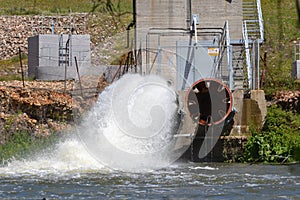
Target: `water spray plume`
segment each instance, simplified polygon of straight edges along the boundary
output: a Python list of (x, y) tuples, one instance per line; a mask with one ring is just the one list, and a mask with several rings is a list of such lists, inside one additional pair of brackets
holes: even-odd
[(100, 94), (96, 103), (78, 128), (79, 135), (88, 150), (94, 158), (106, 166), (114, 169), (128, 171), (146, 171), (164, 167), (178, 159), (182, 153), (174, 152), (175, 138), (173, 137), (176, 133), (178, 128), (177, 117), (178, 106), (176, 92), (168, 84), (166, 80), (156, 75), (142, 76), (135, 74), (127, 74), (120, 79), (109, 86)]

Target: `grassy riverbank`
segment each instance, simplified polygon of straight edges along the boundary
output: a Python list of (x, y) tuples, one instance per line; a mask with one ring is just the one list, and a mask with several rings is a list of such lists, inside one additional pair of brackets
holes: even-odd
[(295, 54), (294, 50), (295, 44), (300, 42), (300, 25), (298, 19), (296, 8), (296, 4), (294, 0), (288, 0), (284, 1), (278, 0), (261, 0), (265, 32), (265, 40), (261, 50), (261, 63), (263, 84), (263, 88), (268, 96), (278, 90), (294, 90), (298, 87), (296, 82), (291, 78), (291, 66), (295, 59)]
[(290, 111), (285, 111), (275, 105), (268, 108), (268, 112), (264, 126), (262, 130), (258, 130), (253, 127), (252, 132), (252, 136), (248, 140), (245, 146), (245, 151), (242, 160), (246, 162), (262, 162), (273, 163), (271, 162), (280, 163), (287, 163), (292, 162), (299, 161), (300, 141), (300, 114)]
[[(295, 58), (295, 50), (294, 52), (295, 43), (300, 43), (300, 24), (298, 19), (295, 1), (291, 0), (284, 1), (278, 0), (261, 0), (263, 14), (265, 33), (265, 41), (261, 49), (262, 88), (268, 97), (272, 96), (276, 92), (282, 90), (299, 90), (300, 85), (291, 76), (291, 68)], [(300, 147), (300, 114), (296, 110), (285, 110), (277, 106), (268, 107), (268, 112), (265, 124), (262, 130), (252, 129), (252, 137), (249, 138), (245, 148), (243, 161), (250, 162), (278, 162), (276, 163), (299, 161)]]

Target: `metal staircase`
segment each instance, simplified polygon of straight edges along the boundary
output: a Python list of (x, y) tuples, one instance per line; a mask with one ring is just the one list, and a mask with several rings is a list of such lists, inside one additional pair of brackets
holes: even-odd
[(234, 86), (232, 87), (235, 89), (258, 89), (259, 86), (253, 82), (258, 82), (257, 80), (259, 72), (259, 60), (254, 60), (259, 58), (259, 51), (252, 49), (257, 43), (260, 44), (264, 41), (264, 31), (262, 15), (260, 0), (243, 0), (243, 40), (239, 45), (238, 43), (232, 44), (232, 62)]
[(235, 90), (238, 89), (243, 89), (245, 84), (245, 72), (244, 74), (245, 68), (245, 52), (243, 46), (239, 45), (232, 45), (232, 62), (233, 74), (233, 78), (234, 82), (233, 87)]
[(260, 0), (243, 0), (243, 23), (245, 28), (247, 29), (248, 37), (249, 40), (255, 40), (259, 39), (261, 43), (264, 39), (264, 33), (263, 24), (262, 13), (260, 4)]

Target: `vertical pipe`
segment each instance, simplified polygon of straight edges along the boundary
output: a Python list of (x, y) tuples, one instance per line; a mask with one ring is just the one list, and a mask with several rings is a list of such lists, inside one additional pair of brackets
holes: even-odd
[(162, 60), (161, 55), (162, 57), (161, 52), (161, 48), (159, 45), (158, 50), (158, 67), (157, 74), (160, 75), (162, 71), (162, 68), (161, 70), (162, 67), (162, 63), (161, 65)]
[(150, 61), (149, 60), (150, 53), (148, 52), (150, 51), (149, 48), (150, 39), (149, 32), (146, 37), (146, 74), (148, 74), (149, 70), (149, 66), (148, 66)]
[(19, 46), (19, 57), (20, 63), (21, 73), (22, 79), (23, 87), (25, 87), (24, 78), (24, 74), (22, 62), (21, 49)]
[(54, 34), (55, 33), (54, 30), (54, 20), (52, 18), (51, 23), (51, 33)]
[(133, 0), (133, 16), (134, 30), (134, 34), (133, 38), (134, 42), (134, 52), (135, 58), (137, 57), (136, 53), (137, 45), (137, 40), (136, 25), (136, 0)]
[(197, 45), (197, 21), (196, 17), (193, 17), (194, 33), (195, 35), (195, 42)]
[(260, 45), (258, 39), (257, 42), (257, 89), (260, 89)]
[[(68, 56), (70, 55), (67, 55), (68, 46), (69, 40), (66, 42), (65, 49), (65, 55), (66, 53), (65, 58), (65, 67), (64, 82), (64, 93), (66, 93), (66, 88), (67, 74), (67, 63), (70, 62), (66, 59), (70, 58)], [(62, 36), (63, 38), (63, 35)]]
[(234, 82), (233, 84), (234, 80), (233, 75), (232, 58), (232, 45), (227, 46), (228, 48), (229, 54), (228, 52), (229, 56), (228, 58), (229, 60), (229, 84), (230, 90), (233, 90), (234, 88)]
[(252, 42), (252, 60), (251, 58), (252, 62), (252, 77), (251, 81), (252, 83), (252, 87), (251, 89), (255, 90), (256, 88), (256, 66), (257, 68), (256, 63), (256, 44), (253, 40)]
[[(189, 23), (190, 21), (189, 27), (192, 27), (192, 4), (191, 0), (187, 1), (189, 2), (189, 16), (190, 14), (189, 19)], [(192, 30), (191, 28), (190, 30)]]
[(68, 66), (72, 66), (72, 34), (69, 34), (69, 40), (68, 38), (69, 44), (68, 42), (69, 53), (68, 58), (69, 56), (68, 61), (69, 61)]
[(160, 45), (160, 35), (158, 35), (158, 73), (160, 76), (162, 69), (161, 71), (162, 67), (162, 57), (161, 53), (162, 53)]

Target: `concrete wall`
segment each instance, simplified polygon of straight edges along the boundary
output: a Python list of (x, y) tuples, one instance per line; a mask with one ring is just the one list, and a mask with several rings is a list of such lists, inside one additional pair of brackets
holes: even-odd
[[(60, 63), (59, 60), (65, 61), (66, 59), (70, 59), (67, 65), (74, 68), (70, 68), (70, 73), (67, 74), (67, 77), (71, 78), (75, 78), (76, 74), (71, 73), (71, 71), (76, 69), (75, 56), (76, 56), (79, 68), (89, 67), (91, 65), (90, 46), (90, 35), (64, 35), (47, 34), (43, 35), (38, 35), (28, 38), (28, 76), (43, 80), (58, 80), (62, 77), (64, 77), (64, 73), (58, 73), (62, 70), (64, 70), (65, 63)], [(64, 49), (69, 38), (69, 56), (65, 56), (65, 52), (60, 56), (60, 41)]]
[[(199, 28), (207, 28), (218, 27), (222, 28), (228, 19), (231, 38), (239, 40), (242, 39), (242, 22), (243, 18), (242, 7), (242, 0), (234, 0), (230, 1), (224, 0), (195, 1), (187, 0), (151, 0), (147, 1), (143, 0), (137, 0), (136, 5), (136, 10), (137, 46), (141, 44), (145, 47), (146, 35), (151, 29), (157, 28), (164, 29), (168, 28), (176, 29), (184, 29), (188, 31), (190, 26), (190, 7), (192, 14), (198, 14), (200, 22), (197, 26)], [(171, 37), (173, 42), (181, 38), (177, 34), (177, 38)], [(189, 35), (188, 34), (184, 36), (188, 39)], [(191, 6), (189, 5), (191, 1)], [(163, 40), (159, 42), (164, 42)]]
[(137, 27), (136, 34), (137, 38), (136, 39), (138, 46), (142, 45), (144, 48), (146, 45), (146, 36), (149, 31), (154, 28), (167, 29), (165, 28), (181, 29), (185, 29), (188, 27), (187, 22), (188, 17), (187, 14), (187, 4), (185, 0), (137, 0), (136, 5), (136, 29)]
[(230, 1), (224, 0), (211, 0), (207, 1), (201, 0), (199, 1), (192, 1), (192, 14), (199, 14), (200, 23), (197, 27), (223, 27), (226, 20), (228, 20), (230, 32), (231, 39), (238, 39), (238, 40), (242, 39), (242, 19), (243, 21), (242, 4), (243, 0), (234, 0)]
[[(53, 66), (41, 66), (37, 68), (37, 76), (39, 80), (64, 80), (65, 78), (65, 67)], [(100, 75), (105, 72), (105, 67), (92, 67), (94, 68), (89, 67), (85, 67), (85, 68), (80, 70), (80, 73), (79, 71), (80, 76), (88, 75), (92, 74), (101, 76)], [(67, 79), (74, 79), (78, 80), (78, 75), (75, 67), (67, 66), (69, 67), (66, 67), (67, 75)]]

